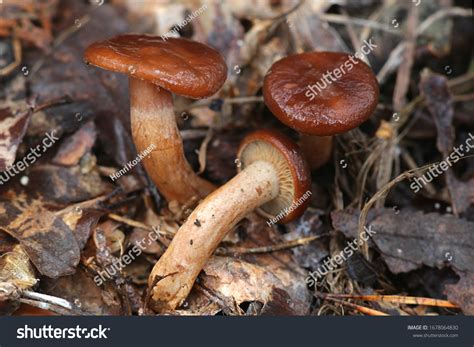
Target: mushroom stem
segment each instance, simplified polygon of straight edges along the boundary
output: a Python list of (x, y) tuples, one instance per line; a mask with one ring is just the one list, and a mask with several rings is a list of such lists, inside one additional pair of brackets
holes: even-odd
[(305, 155), (305, 156), (310, 167), (314, 170), (322, 166), (331, 158), (332, 148), (333, 136), (321, 136), (301, 134), (300, 141), (300, 146)]
[(136, 78), (130, 77), (129, 81), (132, 135), (138, 153), (145, 151), (153, 143), (155, 147), (143, 161), (146, 170), (161, 193), (167, 201), (175, 200), (184, 204), (194, 197), (202, 198), (212, 192), (215, 188), (212, 184), (197, 175), (189, 164), (185, 157), (181, 137), (176, 122), (172, 94), (168, 91), (153, 84)]
[(215, 191), (204, 200), (193, 212), (177, 232), (167, 250), (155, 265), (149, 278), (149, 284), (152, 288), (152, 298), (154, 302), (154, 309), (159, 312), (174, 309), (184, 301), (191, 290), (195, 280), (207, 261), (226, 234), (242, 219), (249, 213), (258, 207), (275, 198), (279, 193), (279, 180), (277, 171), (272, 164), (264, 161), (256, 161), (245, 168), (226, 184)]

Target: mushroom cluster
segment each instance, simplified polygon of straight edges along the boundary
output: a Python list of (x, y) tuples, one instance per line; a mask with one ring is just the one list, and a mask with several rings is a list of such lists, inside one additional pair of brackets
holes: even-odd
[[(122, 35), (108, 40), (94, 43), (85, 51), (84, 58), (87, 63), (112, 71), (128, 74), (129, 80), (132, 134), (138, 152), (154, 144), (155, 148), (143, 162), (146, 170), (166, 200), (184, 203), (195, 197), (204, 199), (178, 230), (169, 246), (153, 268), (148, 280), (152, 307), (158, 312), (175, 309), (186, 299), (198, 275), (223, 238), (241, 220), (254, 211), (274, 221), (285, 223), (298, 218), (305, 210), (309, 201), (301, 198), (310, 195), (311, 184), (309, 160), (313, 169), (324, 164), (331, 155), (332, 136), (357, 127), (369, 117), (375, 109), (379, 93), (377, 81), (371, 70), (365, 63), (344, 53), (328, 52), (316, 52), (293, 55), (276, 62), (265, 76), (263, 90), (265, 104), (282, 123), (301, 133), (301, 146), (306, 153), (288, 137), (276, 131), (262, 130), (251, 133), (243, 139), (238, 151), (238, 159), (241, 164), (235, 177), (219, 188), (195, 174), (185, 157), (182, 142), (175, 118), (172, 93), (191, 98), (203, 98), (211, 96), (220, 89), (226, 79), (227, 67), (221, 55), (209, 46), (185, 39), (161, 38), (144, 35)], [(318, 98), (308, 98), (308, 88), (323, 77), (326, 72), (340, 66), (345, 66), (349, 58), (353, 66), (337, 79), (321, 88)]]

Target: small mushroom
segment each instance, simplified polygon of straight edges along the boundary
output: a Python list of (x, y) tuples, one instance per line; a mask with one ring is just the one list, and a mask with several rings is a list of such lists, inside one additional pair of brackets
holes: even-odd
[(185, 158), (182, 141), (176, 122), (173, 106), (173, 93), (195, 99), (208, 97), (217, 92), (225, 81), (227, 73), (227, 67), (221, 55), (214, 49), (206, 45), (186, 39), (170, 38), (163, 40), (162, 38), (145, 35), (128, 34), (115, 37), (111, 39), (94, 43), (87, 48), (84, 54), (85, 62), (110, 71), (123, 73), (129, 75), (129, 83), (132, 135), (137, 151), (141, 153), (154, 144), (154, 148), (150, 155), (143, 159), (145, 168), (163, 196), (169, 201), (175, 200), (181, 203), (186, 203), (193, 197), (202, 198), (216, 188), (211, 183), (196, 175)]
[(265, 213), (276, 217), (280, 223), (286, 223), (300, 216), (307, 207), (310, 187), (310, 174), (309, 169), (299, 148), (294, 142), (282, 134), (273, 131), (263, 130), (248, 135), (242, 142), (238, 151), (238, 158), (241, 162), (238, 175), (206, 197), (192, 213), (178, 231), (166, 251), (155, 265), (149, 277), (149, 285), (151, 289), (153, 308), (159, 312), (174, 309), (184, 301), (189, 293), (195, 280), (207, 261), (223, 238), (238, 222), (255, 209), (259, 209)]
[(263, 92), (265, 103), (274, 115), (283, 123), (301, 134), (301, 140), (300, 144), (313, 170), (325, 164), (331, 156), (332, 144), (332, 136), (346, 132), (357, 127), (368, 119), (375, 109), (378, 101), (379, 91), (377, 80), (370, 67), (360, 60), (346, 53), (332, 52), (309, 52), (286, 57), (274, 63), (264, 78)]

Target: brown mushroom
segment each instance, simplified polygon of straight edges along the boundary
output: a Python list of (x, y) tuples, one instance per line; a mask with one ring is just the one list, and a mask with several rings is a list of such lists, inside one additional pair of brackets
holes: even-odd
[(338, 134), (346, 132), (357, 127), (368, 119), (375, 109), (378, 101), (379, 91), (377, 80), (371, 69), (362, 61), (346, 53), (332, 52), (311, 52), (289, 56), (274, 63), (264, 79), (263, 95), (266, 105), (279, 120), (289, 127), (301, 133), (301, 146), (310, 164), (313, 169), (320, 167), (330, 158), (332, 146), (332, 136)]
[(138, 153), (144, 151), (153, 143), (155, 147), (149, 156), (143, 160), (146, 170), (164, 197), (169, 201), (175, 200), (185, 204), (193, 197), (204, 197), (215, 188), (212, 184), (196, 175), (185, 158), (182, 141), (175, 119), (172, 93), (196, 99), (210, 96), (218, 91), (226, 79), (227, 67), (221, 55), (211, 47), (186, 39), (170, 38), (166, 40), (158, 37), (128, 34), (115, 37), (108, 40), (97, 42), (88, 47), (83, 56), (86, 62), (104, 69), (129, 75), (129, 82), (132, 134)]
[(286, 223), (300, 216), (308, 205), (310, 193), (310, 172), (298, 146), (291, 140), (282, 134), (272, 131), (257, 131), (247, 136), (242, 142), (238, 151), (238, 158), (241, 164), (237, 175), (203, 200), (177, 232), (168, 248), (155, 265), (149, 278), (154, 309), (159, 312), (174, 309), (184, 301), (189, 293), (197, 276), (222, 239), (238, 222), (255, 209), (259, 209), (273, 216), (278, 216), (279, 222)]

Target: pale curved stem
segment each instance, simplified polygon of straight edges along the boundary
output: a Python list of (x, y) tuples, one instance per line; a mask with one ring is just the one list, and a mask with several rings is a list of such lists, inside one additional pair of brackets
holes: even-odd
[(176, 122), (173, 107), (173, 100), (170, 92), (151, 83), (130, 77), (129, 81), (132, 135), (138, 154), (148, 149), (151, 145), (155, 146), (149, 155), (142, 160), (147, 172), (161, 193), (167, 201), (175, 200), (183, 204), (189, 202), (193, 197), (202, 198), (206, 196), (215, 189), (214, 185), (197, 175), (189, 164), (184, 155), (183, 144)]
[(331, 136), (323, 136), (309, 135), (301, 134), (300, 141), (299, 145), (304, 153), (307, 160), (312, 170), (314, 170), (322, 166), (331, 158), (333, 137)]
[(168, 248), (155, 265), (148, 280), (149, 286), (153, 286), (152, 291), (152, 307), (159, 312), (174, 309), (184, 301), (189, 293), (197, 277), (207, 261), (224, 237), (237, 223), (253, 210), (276, 197), (279, 193), (279, 184), (277, 172), (272, 164), (262, 161), (257, 161), (244, 169), (231, 180), (208, 196), (193, 212), (177, 232)]

